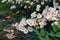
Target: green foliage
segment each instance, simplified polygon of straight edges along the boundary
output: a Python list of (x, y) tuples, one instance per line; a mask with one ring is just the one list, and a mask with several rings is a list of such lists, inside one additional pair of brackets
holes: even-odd
[(58, 32), (59, 31), (59, 27), (57, 25), (53, 25), (53, 27), (52, 27), (54, 32)]
[(41, 29), (40, 31), (40, 35), (43, 36), (45, 36), (45, 32), (44, 29)]

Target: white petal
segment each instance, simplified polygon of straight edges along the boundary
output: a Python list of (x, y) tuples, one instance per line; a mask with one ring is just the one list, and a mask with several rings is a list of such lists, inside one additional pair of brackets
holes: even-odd
[(17, 6), (13, 5), (9, 8), (11, 9), (15, 9), (16, 7)]
[(6, 2), (8, 0), (2, 0), (2, 3)]

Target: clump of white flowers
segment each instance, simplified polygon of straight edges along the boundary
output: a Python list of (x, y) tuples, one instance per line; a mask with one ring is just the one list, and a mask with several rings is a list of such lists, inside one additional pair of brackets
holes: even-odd
[[(60, 10), (56, 10), (56, 8), (47, 6), (46, 7), (41, 14), (40, 11), (41, 5), (44, 5), (46, 1), (47, 2), (49, 0), (44, 0), (40, 3), (42, 4), (37, 4), (35, 7), (37, 8), (31, 13), (30, 17), (31, 16), (29, 19), (23, 18), (22, 19), (18, 24), (17, 21), (14, 25), (13, 23), (12, 26), (15, 26), (16, 29), (24, 33), (25, 34), (26, 34), (33, 31), (33, 28), (39, 29), (44, 28), (47, 24), (46, 20), (47, 21), (52, 21), (50, 20), (55, 21), (55, 22), (50, 25), (55, 25), (53, 24), (58, 25), (58, 22), (56, 21), (60, 20), (57, 18), (60, 18)], [(34, 0), (32, 1), (28, 0), (24, 0), (24, 1), (22, 0), (15, 0), (17, 4), (20, 4), (20, 2), (22, 4), (20, 6), (22, 7), (23, 6), (25, 10), (26, 9), (30, 8), (36, 3), (34, 2), (39, 2), (39, 0)], [(16, 7), (17, 6), (13, 5), (9, 8), (12, 9), (16, 9)], [(7, 0), (8, 2), (8, 3), (13, 2), (15, 1), (11, 0)], [(23, 1), (25, 3), (30, 5), (23, 5), (22, 3), (21, 2)], [(6, 0), (3, 0), (2, 1), (2, 3), (6, 2)], [(19, 11), (15, 12), (18, 13), (19, 13)], [(27, 26), (27, 27), (26, 28), (26, 26)]]
[[(33, 31), (33, 27), (36, 27), (34, 28), (38, 29), (43, 28), (46, 24), (47, 26), (46, 19), (44, 18), (42, 18), (42, 14), (38, 13), (38, 14), (36, 14), (37, 12), (34, 11), (31, 15), (31, 18), (29, 19), (24, 18), (18, 23), (12, 24), (12, 26), (15, 26), (17, 30), (21, 31), (26, 34), (29, 32), (32, 32)], [(27, 25), (28, 25), (28, 27), (24, 27)], [(39, 27), (40, 28), (38, 28), (38, 27)]]
[[(52, 21), (50, 20), (54, 21), (55, 19), (55, 22), (51, 24), (53, 27), (54, 24), (59, 26), (57, 21), (60, 19), (58, 19), (60, 16), (60, 11), (58, 10), (56, 10), (56, 8), (45, 6), (47, 7), (43, 10), (42, 14), (38, 13), (35, 11), (31, 13), (31, 18), (29, 19), (24, 18), (18, 23), (12, 24), (12, 26), (15, 26), (17, 30), (21, 31), (26, 34), (29, 32), (32, 32), (34, 27), (37, 29), (45, 28), (43, 27), (47, 25), (46, 21)], [(35, 6), (38, 8), (40, 8), (40, 5)], [(29, 25), (28, 26), (28, 27), (25, 26)], [(59, 14), (59, 15), (58, 16), (58, 14)]]
[(42, 13), (43, 16), (48, 20), (57, 20), (59, 16), (58, 14), (59, 14), (60, 14), (60, 13), (58, 13), (60, 11), (55, 9), (57, 8), (49, 7), (48, 7), (44, 9)]
[(25, 24), (25, 19), (24, 19), (19, 23), (12, 24), (12, 26), (15, 26), (17, 30), (18, 30), (25, 33), (26, 35), (28, 33), (28, 29), (23, 26), (27, 24)]
[(15, 9), (16, 7), (17, 6), (13, 5), (9, 8), (11, 9)]

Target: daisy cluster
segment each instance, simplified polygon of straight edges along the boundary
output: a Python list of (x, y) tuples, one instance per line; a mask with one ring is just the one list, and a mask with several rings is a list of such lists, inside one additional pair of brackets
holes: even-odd
[[(18, 24), (18, 22), (14, 24), (11, 25), (14, 26), (15, 26), (17, 30), (18, 30), (26, 34), (33, 31), (33, 28), (39, 29), (44, 28), (44, 26), (48, 25), (47, 24), (46, 20), (47, 21), (56, 21), (50, 25), (54, 25), (55, 24), (59, 26), (57, 21), (59, 20), (60, 16), (60, 10), (56, 10), (56, 8), (52, 7), (46, 6), (42, 13), (39, 12), (42, 4), (43, 5), (45, 4), (45, 2), (49, 1), (47, 0), (42, 0), (41, 3), (41, 4), (37, 4), (36, 7), (35, 11), (32, 12), (30, 16), (31, 16), (30, 19), (28, 18), (29, 19), (23, 18), (22, 19)], [(16, 2), (17, 4), (22, 4), (20, 6), (22, 6), (26, 9), (29, 8), (31, 8), (31, 6), (35, 5), (35, 1), (37, 3), (39, 3), (39, 0), (32, 0), (34, 1), (28, 0), (23, 0), (25, 1), (21, 0), (16, 0)], [(14, 4), (14, 1), (12, 0), (2, 0), (2, 4), (3, 3), (7, 1), (9, 2), (7, 3), (13, 3)], [(13, 5), (9, 8), (11, 9), (15, 9), (16, 7), (16, 5)], [(23, 4), (20, 3), (23, 2), (29, 4), (29, 6), (25, 5), (23, 6)], [(18, 10), (18, 12), (19, 12), (19, 11)]]
[(56, 10), (56, 8), (45, 6), (47, 7), (43, 10), (42, 14), (46, 19), (51, 20), (58, 20), (59, 17), (60, 19), (60, 10)]
[[(37, 29), (45, 28), (43, 27), (47, 25), (46, 21), (56, 21), (50, 25), (55, 25), (53, 24), (58, 25), (58, 21), (60, 17), (60, 10), (56, 10), (56, 8), (45, 6), (47, 7), (43, 10), (42, 14), (38, 13), (35, 11), (31, 13), (31, 18), (29, 19), (24, 18), (19, 22), (21, 23), (12, 24), (12, 26), (15, 26), (17, 30), (24, 32), (26, 35), (28, 32), (32, 32), (33, 31), (33, 27), (35, 27)], [(28, 25), (28, 27), (25, 26)]]
[(52, 7), (45, 6), (47, 7), (43, 10), (42, 14), (44, 17), (45, 18), (49, 21), (53, 21), (55, 22), (51, 23), (51, 26), (56, 25), (59, 27), (60, 27), (59, 21), (60, 19), (60, 10), (56, 10), (55, 6), (54, 8)]

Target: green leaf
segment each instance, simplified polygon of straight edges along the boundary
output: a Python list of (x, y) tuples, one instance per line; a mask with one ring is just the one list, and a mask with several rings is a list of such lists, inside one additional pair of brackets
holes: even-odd
[(52, 31), (49, 33), (54, 34), (54, 32)]
[(60, 39), (60, 35), (56, 34), (48, 33), (46, 30), (46, 34), (52, 37), (59, 37)]
[[(52, 31), (49, 33), (54, 34), (56, 34)], [(51, 34), (52, 38), (54, 38), (53, 34), (52, 36)]]
[(58, 35), (60, 35), (60, 32), (55, 33)]
[(45, 36), (45, 33), (44, 29), (41, 29), (40, 32), (41, 36)]
[(45, 37), (46, 40), (49, 40), (49, 38), (47, 34)]
[(41, 35), (37, 29), (33, 29), (36, 34), (37, 34), (39, 39), (41, 40), (45, 40)]
[(56, 32), (58, 32), (59, 29), (57, 25), (54, 25), (53, 27), (53, 31)]

